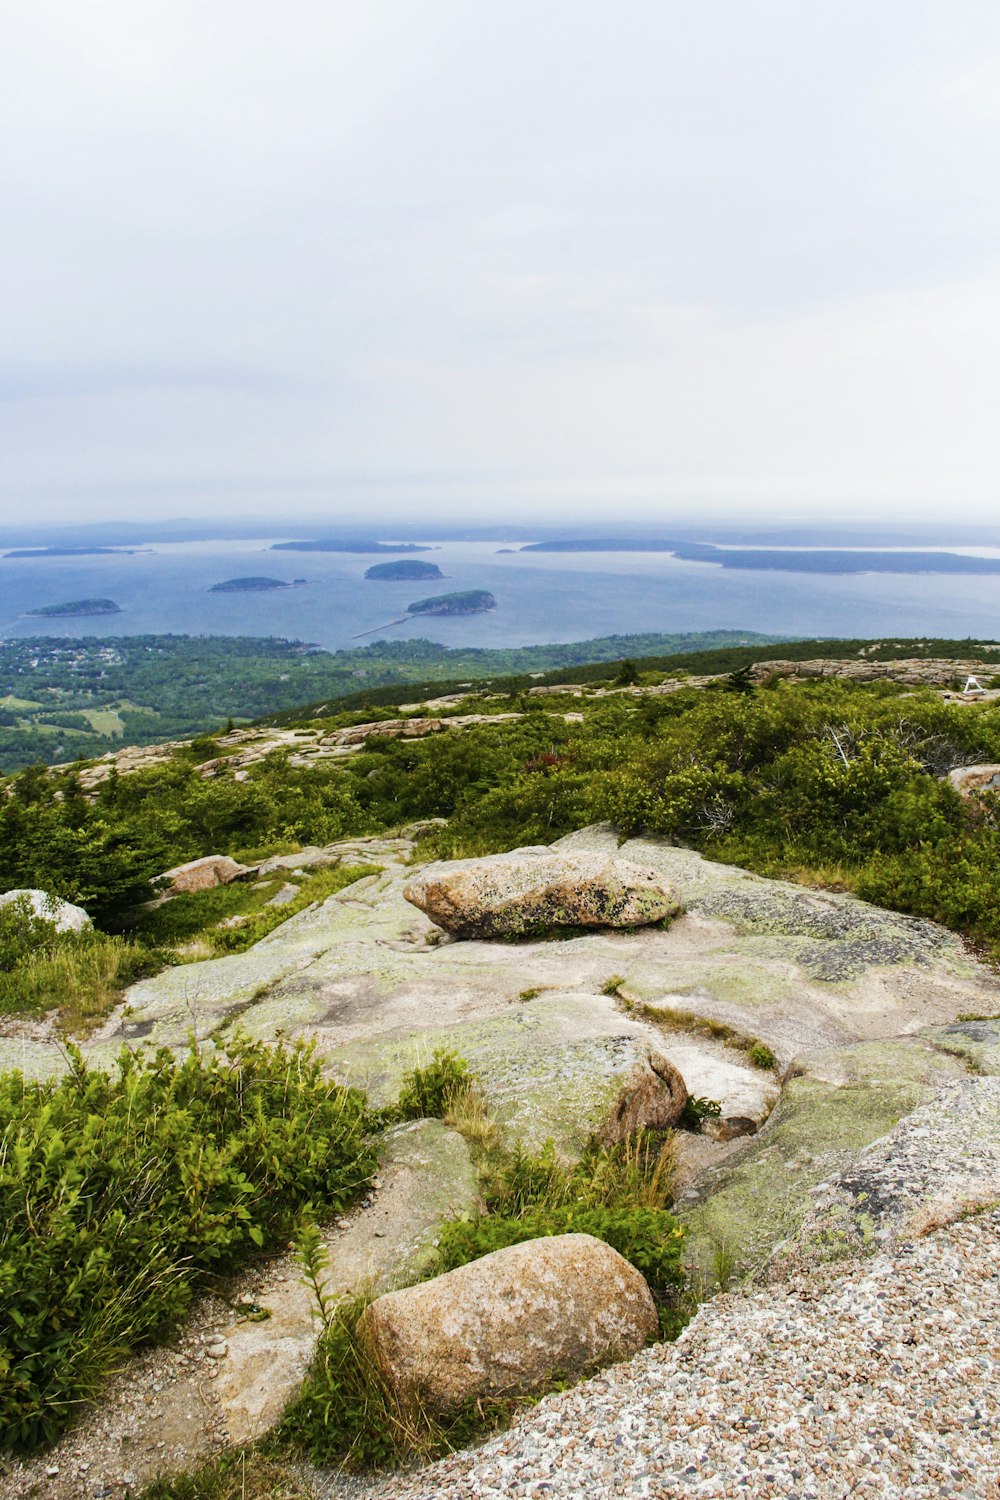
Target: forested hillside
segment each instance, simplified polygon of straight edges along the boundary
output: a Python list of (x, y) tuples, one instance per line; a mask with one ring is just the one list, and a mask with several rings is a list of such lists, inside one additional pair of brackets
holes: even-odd
[[(249, 764), (236, 740), (199, 738), (147, 768), (97, 781), (70, 770), (26, 769), (8, 781), (0, 815), (2, 889), (38, 887), (85, 906), (101, 928), (127, 936), (121, 977), (177, 957), (171, 946), (246, 908), (246, 887), (171, 904), (171, 924), (136, 909), (153, 894), (150, 881), (170, 866), (214, 852), (255, 860), (271, 852), (377, 833), (425, 818), (448, 820), (424, 842), (427, 856), (451, 857), (548, 842), (586, 824), (609, 819), (624, 834), (653, 833), (758, 871), (855, 892), (869, 900), (945, 923), (994, 955), (1000, 955), (1000, 921), (993, 893), (1000, 850), (1000, 813), (992, 795), (963, 800), (946, 779), (955, 766), (1000, 760), (1000, 709), (995, 702), (947, 702), (940, 691), (895, 684), (780, 679), (755, 687), (745, 671), (667, 693), (643, 692), (659, 678), (638, 664), (624, 671), (639, 689), (617, 691), (608, 668), (611, 691), (468, 693), (436, 720), (355, 709), (308, 720), (316, 744), (333, 744), (353, 725), (371, 726), (346, 738), (357, 742), (313, 761), (282, 740)], [(452, 733), (428, 733), (451, 713), (458, 728)], [(8, 979), (8, 1007), (20, 1005), (18, 986)]]
[(581, 642), (506, 649), (450, 648), (422, 639), (399, 642), (379, 641), (365, 647), (332, 653), (304, 643), (274, 638), (199, 636), (147, 636), (59, 638), (37, 637), (0, 641), (0, 771), (97, 755), (116, 744), (144, 744), (194, 735), (232, 720), (243, 722), (321, 698), (366, 697), (392, 684), (473, 681), (497, 675), (525, 674), (652, 653), (688, 652), (701, 648), (764, 643), (777, 638), (748, 632), (722, 631), (694, 634), (617, 636)]

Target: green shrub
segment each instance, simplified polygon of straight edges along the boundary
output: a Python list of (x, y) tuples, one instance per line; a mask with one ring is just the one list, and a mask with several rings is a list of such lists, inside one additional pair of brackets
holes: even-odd
[(8, 972), (25, 959), (42, 950), (48, 950), (59, 940), (54, 920), (47, 919), (36, 914), (28, 896), (22, 895), (0, 906), (0, 973)]
[(777, 1065), (777, 1060), (771, 1048), (759, 1040), (754, 1042), (748, 1049), (747, 1056), (752, 1065), (763, 1070), (773, 1070)]
[(699, 1130), (703, 1120), (707, 1118), (718, 1118), (721, 1114), (721, 1105), (718, 1101), (699, 1096), (689, 1096), (685, 1104), (681, 1122), (684, 1127), (695, 1131)]
[(661, 1324), (666, 1334), (679, 1332), (678, 1291), (685, 1279), (681, 1261), (683, 1230), (666, 1206), (672, 1201), (677, 1149), (673, 1138), (642, 1131), (611, 1147), (591, 1142), (578, 1163), (565, 1163), (557, 1157), (551, 1141), (536, 1155), (517, 1144), (482, 1186), (487, 1211), (470, 1220), (450, 1221), (442, 1227), (437, 1257), (430, 1274), (440, 1274), (500, 1248), (530, 1239), (572, 1232), (587, 1233), (607, 1242), (644, 1274), (661, 1311)]
[(243, 1040), (232, 1042), (227, 1056), (174, 1058), (167, 1050), (138, 1058), (123, 1048), (114, 1075), (88, 1068), (77, 1049), (70, 1049), (71, 1073), (57, 1082), (32, 1083), (15, 1073), (0, 1075), (0, 1428), (5, 1446), (22, 1449), (55, 1438), (126, 1350), (176, 1329), (203, 1277), (230, 1270), (256, 1249), (284, 1241), (306, 1202), (339, 1212), (357, 1196), (374, 1170), (363, 1095), (325, 1082), (311, 1048), (276, 1048)]
[(414, 1067), (404, 1073), (396, 1109), (398, 1117), (404, 1119), (443, 1118), (454, 1100), (471, 1086), (474, 1078), (466, 1062), (455, 1053), (443, 1048), (434, 1050), (429, 1064)]
[(684, 1283), (685, 1275), (681, 1261), (683, 1228), (667, 1210), (626, 1206), (592, 1206), (585, 1203), (568, 1203), (555, 1207), (527, 1208), (518, 1216), (486, 1215), (467, 1221), (452, 1221), (441, 1227), (438, 1272), (450, 1270), (499, 1249), (536, 1238), (572, 1233), (585, 1233), (607, 1242), (644, 1275), (657, 1301), (671, 1298)]

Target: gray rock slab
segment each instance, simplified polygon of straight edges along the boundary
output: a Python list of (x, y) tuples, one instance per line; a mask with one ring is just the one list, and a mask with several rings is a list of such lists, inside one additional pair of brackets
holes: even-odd
[(944, 1053), (923, 1038), (903, 1037), (803, 1053), (785, 1078), (779, 1100), (764, 1127), (717, 1166), (705, 1171), (679, 1205), (680, 1216), (687, 1230), (687, 1257), (709, 1277), (722, 1259), (736, 1275), (763, 1269), (779, 1245), (792, 1243), (814, 1205), (816, 1189), (850, 1166), (860, 1153), (947, 1084), (965, 1077), (964, 1060)]

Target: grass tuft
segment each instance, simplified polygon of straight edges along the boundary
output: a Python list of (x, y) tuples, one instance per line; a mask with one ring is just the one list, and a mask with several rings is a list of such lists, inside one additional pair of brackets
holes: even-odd
[(455, 1053), (445, 1048), (434, 1050), (429, 1063), (417, 1065), (404, 1073), (395, 1113), (399, 1119), (445, 1118), (457, 1097), (467, 1093), (474, 1080), (466, 1062)]
[(158, 1478), (142, 1490), (141, 1500), (316, 1500), (317, 1491), (287, 1464), (256, 1449), (239, 1449), (228, 1452), (185, 1474)]

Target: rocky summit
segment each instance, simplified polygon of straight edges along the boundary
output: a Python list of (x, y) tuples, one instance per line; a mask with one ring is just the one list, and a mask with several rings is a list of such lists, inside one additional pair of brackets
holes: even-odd
[[(510, 1248), (422, 1285), (442, 1224), (474, 1215), (479, 1191), (467, 1140), (449, 1123), (418, 1120), (389, 1132), (379, 1173), (361, 1207), (323, 1227), (326, 1293), (335, 1299), (365, 1286), (379, 1294), (364, 1322), (386, 1379), (441, 1409), (508, 1388), (531, 1392), (554, 1370), (575, 1377), (607, 1359), (631, 1358), (524, 1413), (509, 1432), (422, 1475), (357, 1481), (353, 1495), (431, 1497), (793, 1494), (990, 1495), (996, 1464), (997, 1225), (988, 1208), (1000, 1195), (1000, 1022), (997, 977), (945, 929), (841, 895), (762, 878), (652, 837), (627, 840), (600, 824), (535, 851), (422, 867), (418, 834), (343, 842), (307, 853), (318, 868), (362, 861), (376, 871), (295, 915), (244, 952), (173, 967), (140, 982), (84, 1048), (89, 1061), (109, 1065), (120, 1048), (224, 1048), (235, 1035), (315, 1041), (330, 1075), (363, 1086), (376, 1106), (395, 1100), (406, 1072), (447, 1046), (466, 1060), (501, 1138), (518, 1151), (554, 1149), (571, 1162), (595, 1139), (628, 1140), (636, 1129), (676, 1127), (677, 1206), (691, 1278), (742, 1288), (704, 1303), (678, 1341), (640, 1349), (653, 1324), (644, 1279), (603, 1243), (575, 1233)], [(2, 1500), (126, 1494), (155, 1473), (184, 1470), (216, 1448), (263, 1438), (299, 1390), (320, 1336), (312, 1296), (291, 1258), (252, 1268), (232, 1293), (200, 1304), (178, 1349), (134, 1356), (97, 1405), (42, 1458), (17, 1461), (0, 1482)], [(2, 1060), (38, 1077), (59, 1075), (67, 1060), (57, 1037), (24, 1028), (0, 1040)], [(549, 894), (558, 884), (575, 917), (633, 897), (632, 923), (553, 923)], [(483, 935), (488, 907), (534, 910), (542, 892), (543, 928)], [(473, 912), (467, 939), (436, 919)]]

